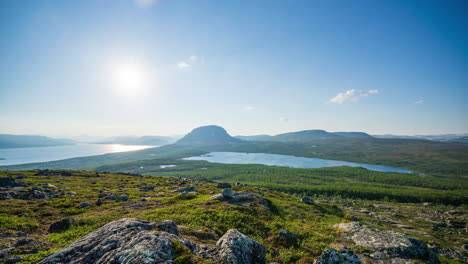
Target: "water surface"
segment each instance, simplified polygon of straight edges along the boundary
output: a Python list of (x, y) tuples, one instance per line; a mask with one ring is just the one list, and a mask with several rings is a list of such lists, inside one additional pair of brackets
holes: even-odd
[(321, 159), (315, 158), (298, 157), (286, 155), (259, 153), (213, 152), (200, 156), (184, 158), (188, 160), (203, 160), (215, 163), (238, 164), (260, 164), (274, 166), (282, 166), (296, 168), (312, 168), (335, 167), (339, 166), (362, 167), (370, 170), (384, 172), (411, 173), (413, 171), (405, 169), (378, 165), (374, 165), (350, 162), (342, 161)]
[(75, 145), (58, 146), (48, 147), (20, 148), (4, 149), (0, 149), (0, 166), (5, 165), (13, 165), (31, 163), (52, 161), (78, 157), (81, 157), (97, 155), (119, 152), (123, 152), (139, 150), (147, 148), (156, 147), (154, 146), (132, 145), (110, 144), (79, 144)]

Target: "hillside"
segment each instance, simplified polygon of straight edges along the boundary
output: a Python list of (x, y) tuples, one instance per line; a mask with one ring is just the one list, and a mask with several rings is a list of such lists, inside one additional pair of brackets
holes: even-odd
[(18, 148), (41, 147), (57, 146), (68, 145), (72, 145), (76, 143), (73, 140), (67, 139), (57, 139), (43, 136), (33, 135), (20, 135), (0, 134), (0, 149), (7, 148)]
[(373, 137), (363, 132), (328, 132), (324, 130), (303, 130), (305, 131), (292, 132), (280, 134), (274, 136), (266, 135), (242, 136), (236, 136), (235, 138), (248, 141), (268, 141), (291, 142), (307, 142), (325, 139), (329, 139), (346, 137), (353, 138), (373, 138)]
[[(3, 250), (0, 260), (18, 260), (22, 263), (52, 263), (52, 258), (64, 261), (64, 256), (68, 256), (67, 263), (94, 263), (107, 257), (128, 256), (130, 263), (144, 263), (134, 259), (143, 255), (171, 260), (175, 263), (220, 263), (219, 257), (229, 264), (240, 263), (310, 263), (328, 260), (329, 254), (347, 256), (365, 263), (387, 263), (415, 261), (419, 263), (461, 263), (466, 260), (461, 248), (465, 240), (461, 226), (467, 208), (438, 205), (404, 204), (322, 197), (307, 197), (289, 195), (279, 191), (241, 184), (223, 183), (194, 179), (73, 171), (41, 171), (0, 172), (0, 184), (4, 191), (0, 203), (0, 245)], [(227, 243), (227, 248), (221, 247), (227, 237), (235, 234), (248, 242), (248, 248), (240, 247), (237, 255)], [(248, 257), (241, 262), (232, 261), (252, 254), (259, 258), (257, 262)], [(225, 191), (230, 185), (233, 191)]]
[(160, 146), (172, 143), (176, 140), (170, 137), (158, 136), (143, 136), (141, 137), (119, 137), (113, 138), (106, 140), (97, 142), (95, 143), (102, 144), (114, 144), (135, 145), (158, 146)]
[(174, 144), (179, 145), (193, 146), (208, 145), (220, 145), (234, 143), (239, 143), (240, 140), (232, 137), (228, 134), (224, 128), (214, 125), (209, 126), (205, 126), (196, 128), (179, 140)]

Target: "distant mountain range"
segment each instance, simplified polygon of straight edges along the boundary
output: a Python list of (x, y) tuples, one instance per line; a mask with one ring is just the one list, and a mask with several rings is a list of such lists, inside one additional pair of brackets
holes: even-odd
[(72, 145), (76, 143), (76, 142), (70, 139), (57, 139), (44, 136), (32, 135), (18, 135), (4, 134), (0, 134), (0, 149), (9, 148), (17, 148), (40, 147), (58, 146), (67, 145)]
[(171, 137), (161, 136), (150, 136), (134, 137), (129, 136), (125, 137), (119, 137), (111, 138), (109, 139), (96, 142), (94, 143), (103, 144), (115, 144), (134, 145), (138, 145), (159, 146), (168, 144), (176, 142), (175, 141), (175, 139)]
[(468, 133), (463, 133), (465, 134), (452, 134), (430, 135), (415, 135), (415, 136), (397, 135), (388, 134), (382, 135), (373, 135), (374, 137), (379, 138), (388, 138), (409, 139), (417, 139), (428, 140), (446, 142), (451, 142), (468, 143)]
[(316, 140), (336, 138), (350, 137), (357, 138), (371, 138), (373, 137), (363, 132), (328, 132), (324, 130), (306, 130), (302, 131), (286, 133), (273, 136), (267, 135), (241, 136), (236, 136), (235, 138), (247, 141), (268, 141), (291, 142), (302, 142)]

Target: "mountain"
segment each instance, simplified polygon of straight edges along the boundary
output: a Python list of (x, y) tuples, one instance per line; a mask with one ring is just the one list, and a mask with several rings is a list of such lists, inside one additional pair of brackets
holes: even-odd
[(238, 143), (242, 141), (233, 137), (228, 134), (224, 128), (213, 125), (209, 126), (204, 126), (193, 129), (193, 130), (175, 143), (178, 145), (218, 145), (232, 143)]
[(4, 134), (0, 134), (0, 149), (5, 148), (17, 148), (40, 147), (57, 146), (68, 145), (72, 145), (76, 143), (73, 140), (67, 139), (57, 139), (44, 136), (32, 135), (18, 135)]
[(333, 134), (345, 137), (349, 137), (366, 138), (373, 138), (372, 136), (364, 132), (333, 132)]
[(151, 136), (133, 137), (129, 136), (127, 137), (117, 137), (97, 142), (97, 143), (102, 144), (114, 144), (135, 145), (140, 145), (159, 146), (169, 144), (174, 142), (175, 140), (174, 139), (170, 137), (160, 136)]
[(235, 138), (246, 141), (273, 141), (273, 136), (267, 135), (255, 135), (251, 136), (237, 136), (233, 137)]
[(237, 140), (238, 139), (249, 141), (269, 141), (292, 142), (303, 142), (316, 140), (348, 137), (359, 138), (371, 138), (373, 137), (363, 132), (329, 132), (322, 130), (303, 130), (305, 131), (291, 132), (277, 135), (273, 136), (267, 135), (241, 136), (236, 136)]
[(289, 142), (296, 141), (308, 141), (320, 139), (324, 139), (335, 138), (340, 137), (340, 136), (327, 132), (323, 130), (306, 130), (302, 131), (280, 134), (273, 137), (275, 141)]
[(463, 133), (465, 134), (452, 134), (430, 135), (413, 135), (415, 136), (397, 135), (388, 134), (380, 135), (374, 135), (374, 137), (379, 138), (389, 138), (410, 139), (414, 139), (429, 140), (434, 141), (449, 142), (468, 143), (468, 133)]

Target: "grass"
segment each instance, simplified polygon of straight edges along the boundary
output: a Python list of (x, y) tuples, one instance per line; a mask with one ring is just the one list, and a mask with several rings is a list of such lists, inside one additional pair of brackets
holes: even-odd
[[(0, 238), (0, 249), (10, 246), (15, 242), (15, 231), (23, 231), (42, 245), (35, 250), (18, 249), (13, 253), (24, 257), (23, 263), (33, 263), (111, 221), (126, 217), (138, 218), (153, 221), (174, 220), (180, 227), (181, 238), (188, 238), (195, 242), (213, 246), (228, 229), (234, 228), (266, 245), (268, 262), (293, 263), (310, 263), (325, 249), (342, 241), (336, 237), (336, 230), (333, 225), (357, 217), (378, 227), (386, 229), (392, 228), (385, 223), (347, 209), (345, 204), (352, 202), (354, 207), (371, 208), (375, 201), (317, 197), (315, 204), (309, 205), (300, 202), (300, 193), (296, 196), (269, 188), (253, 186), (234, 186), (234, 190), (251, 192), (268, 201), (269, 209), (259, 205), (252, 205), (248, 208), (209, 200), (210, 196), (220, 192), (217, 184), (199, 179), (183, 179), (176, 177), (168, 177), (182, 172), (168, 171), (164, 177), (126, 175), (113, 173), (100, 173), (80, 171), (71, 171), (71, 176), (52, 175), (48, 176), (35, 176), (36, 171), (2, 171), (0, 176), (24, 177), (20, 180), (26, 182), (31, 186), (40, 186), (47, 182), (56, 186), (65, 194), (59, 198), (27, 201), (14, 199), (0, 201), (0, 232), (11, 234)], [(421, 204), (401, 204), (389, 202), (384, 204), (403, 210), (394, 213), (401, 216), (398, 220), (414, 226), (415, 230), (429, 231), (430, 225), (424, 222), (406, 222)], [(191, 177), (202, 171), (206, 171), (203, 177), (213, 176), (209, 179), (215, 179), (224, 173), (237, 177), (246, 170), (253, 171), (265, 167), (248, 166), (243, 169), (235, 166), (227, 171), (215, 166), (213, 170), (187, 170), (184, 175)], [(451, 233), (447, 230), (432, 237), (421, 237), (424, 241), (435, 240), (440, 246), (459, 247), (464, 238)], [(49, 226), (54, 222), (67, 217), (75, 218), (75, 222), (70, 229), (62, 233), (48, 233)], [(176, 246), (176, 263), (211, 263), (189, 255), (185, 247)], [(130, 201), (120, 202), (104, 199), (101, 207), (94, 204), (101, 191), (116, 195), (128, 195)], [(173, 190), (193, 184), (197, 189), (198, 195), (178, 196)], [(286, 241), (278, 235), (281, 229), (297, 234), (298, 238), (292, 241)], [(456, 207), (438, 204), (437, 210), (444, 211)], [(279, 168), (271, 174), (286, 175), (287, 169)], [(80, 208), (80, 204), (86, 200), (93, 205), (87, 208)], [(146, 186), (153, 186), (155, 191), (144, 191)], [(29, 213), (29, 217), (18, 217), (25, 212)], [(66, 195), (74, 191), (77, 195)], [(315, 176), (309, 176), (313, 182)], [(384, 214), (385, 210), (377, 211)]]

